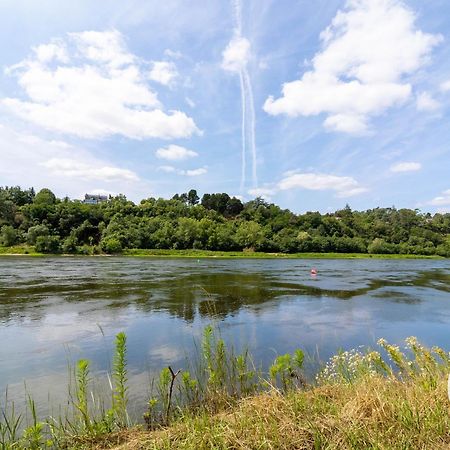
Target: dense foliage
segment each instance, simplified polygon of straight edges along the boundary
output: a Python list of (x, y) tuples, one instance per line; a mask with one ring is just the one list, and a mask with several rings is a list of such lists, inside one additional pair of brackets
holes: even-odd
[(298, 215), (258, 198), (245, 203), (224, 193), (204, 194), (201, 200), (194, 189), (169, 200), (149, 198), (135, 204), (121, 195), (96, 205), (85, 204), (79, 200), (59, 199), (48, 189), (43, 189), (36, 194), (33, 189), (24, 190), (18, 187), (0, 187), (0, 246), (27, 244), (35, 247), (36, 251), (46, 253), (117, 253), (129, 248), (163, 249), (247, 250), (290, 253), (303, 252), (325, 252), (391, 254), (413, 254), (450, 256), (450, 214), (423, 214), (417, 210), (389, 208), (378, 208), (361, 212), (353, 211), (348, 206), (333, 213), (308, 212)]

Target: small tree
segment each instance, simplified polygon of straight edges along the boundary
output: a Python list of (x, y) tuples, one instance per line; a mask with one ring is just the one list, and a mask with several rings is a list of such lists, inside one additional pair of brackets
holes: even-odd
[(120, 240), (114, 237), (107, 237), (101, 240), (101, 247), (106, 253), (110, 254), (121, 253), (123, 248), (121, 243)]
[(187, 197), (187, 201), (189, 205), (193, 206), (199, 203), (199, 196), (197, 195), (197, 191), (194, 189), (192, 189), (188, 192)]
[(35, 245), (38, 237), (43, 236), (41, 237), (46, 237), (50, 235), (49, 230), (47, 226), (45, 225), (37, 225), (29, 228), (27, 234), (27, 243), (31, 245)]
[(44, 188), (38, 192), (34, 198), (34, 203), (38, 204), (42, 204), (51, 205), (56, 203), (56, 197), (54, 193), (50, 190), (46, 188)]
[(8, 247), (13, 245), (16, 244), (18, 238), (18, 234), (16, 229), (15, 229), (11, 226), (6, 225), (1, 228), (0, 235), (0, 245), (2, 245)]
[(36, 240), (35, 248), (37, 252), (44, 253), (53, 253), (51, 254), (59, 253), (61, 249), (60, 246), (60, 240), (58, 236), (39, 236)]

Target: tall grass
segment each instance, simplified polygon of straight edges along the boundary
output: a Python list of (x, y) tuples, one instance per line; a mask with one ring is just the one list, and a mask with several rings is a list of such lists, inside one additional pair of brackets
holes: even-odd
[(75, 369), (75, 391), (68, 397), (72, 407), (58, 417), (38, 418), (34, 401), (28, 396), (26, 415), (17, 414), (15, 406), (6, 396), (0, 411), (0, 450), (55, 448), (96, 448), (116, 444), (133, 434), (135, 446), (124, 444), (124, 448), (294, 448), (379, 449), (450, 448), (450, 405), (446, 391), (446, 378), (450, 369), (450, 354), (438, 347), (426, 348), (414, 338), (407, 338), (404, 349), (380, 339), (379, 350), (352, 350), (338, 353), (325, 364), (315, 378), (307, 383), (303, 371), (305, 356), (301, 350), (277, 356), (266, 374), (254, 365), (247, 351), (236, 354), (212, 327), (206, 327), (201, 341), (197, 363), (187, 370), (175, 371), (168, 367), (163, 369), (154, 383), (147, 410), (140, 426), (142, 431), (136, 431), (128, 413), (128, 381), (126, 335), (122, 332), (116, 336), (112, 367), (110, 407), (104, 407), (108, 401), (95, 392), (89, 361), (80, 359)]
[(126, 343), (126, 336), (124, 332), (117, 333), (115, 345), (115, 354), (113, 360), (113, 378), (114, 382), (112, 410), (119, 426), (124, 427), (130, 424), (127, 409), (128, 399), (127, 394), (128, 390), (127, 381), (128, 383), (126, 352), (127, 354)]

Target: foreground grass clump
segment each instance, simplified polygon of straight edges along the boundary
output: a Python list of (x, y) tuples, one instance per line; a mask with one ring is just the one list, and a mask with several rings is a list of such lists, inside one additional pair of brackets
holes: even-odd
[[(115, 435), (113, 440), (100, 443), (96, 448), (114, 448), (118, 450), (145, 449), (324, 449), (450, 449), (450, 403), (447, 391), (447, 378), (450, 367), (449, 354), (438, 348), (429, 349), (419, 344), (415, 338), (408, 338), (406, 342), (408, 357), (398, 348), (380, 339), (381, 352), (373, 351), (364, 352), (354, 351), (344, 352), (333, 357), (318, 375), (314, 384), (302, 389), (293, 384), (271, 385), (267, 391), (233, 402), (219, 413), (212, 414), (207, 406), (196, 413), (184, 411), (171, 426), (154, 432), (131, 431)], [(295, 358), (303, 358), (300, 354), (294, 354), (288, 362), (286, 355), (276, 360), (270, 371), (288, 374)]]
[(246, 399), (229, 410), (214, 416), (203, 414), (199, 416), (185, 415), (172, 427), (157, 433), (129, 435), (127, 442), (114, 448), (125, 450), (130, 449), (250, 449), (262, 448), (285, 449), (409, 449), (450, 449), (450, 425), (448, 401), (443, 376), (433, 390), (428, 390), (419, 382), (411, 380), (402, 382), (377, 376), (362, 378), (355, 384), (327, 384), (304, 392), (294, 391), (283, 396), (278, 390)]
[(323, 367), (314, 380), (307, 381), (302, 373), (304, 355), (301, 350), (277, 357), (267, 374), (254, 368), (247, 353), (235, 355), (216, 334), (211, 327), (206, 327), (197, 360), (191, 371), (175, 371), (169, 367), (163, 370), (155, 384), (142, 425), (133, 424), (127, 413), (128, 398), (126, 356), (126, 337), (122, 332), (117, 336), (111, 381), (111, 408), (105, 408), (92, 391), (88, 362), (82, 359), (75, 370), (76, 384), (72, 397), (72, 414), (38, 420), (33, 402), (30, 397), (31, 423), (21, 424), (22, 420), (11, 407), (2, 409), (0, 421), (0, 450), (54, 448), (77, 449), (257, 449), (450, 449), (450, 403), (447, 391), (447, 379), (450, 368), (450, 354), (437, 347), (430, 349), (421, 345), (415, 338), (407, 338), (405, 352), (383, 340), (379, 341), (380, 351), (365, 351), (353, 350), (337, 354)]

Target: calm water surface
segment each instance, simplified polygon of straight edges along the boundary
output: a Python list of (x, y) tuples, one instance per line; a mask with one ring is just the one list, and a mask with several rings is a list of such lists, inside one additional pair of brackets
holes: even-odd
[[(90, 359), (100, 378), (109, 369), (114, 335), (121, 330), (127, 332), (132, 402), (137, 411), (141, 411), (147, 399), (149, 380), (156, 371), (169, 364), (177, 368), (185, 366), (205, 325), (213, 322), (218, 325), (224, 338), (235, 347), (248, 347), (259, 364), (267, 365), (277, 355), (300, 347), (325, 359), (339, 348), (352, 348), (362, 345), (373, 345), (380, 336), (399, 343), (407, 336), (415, 335), (428, 345), (439, 345), (450, 350), (450, 260), (258, 260), (110, 258), (48, 258), (4, 257), (0, 260), (0, 391), (8, 390), (10, 398), (24, 399), (24, 381), (42, 408), (66, 397), (68, 365), (82, 357)], [(310, 274), (311, 267), (317, 267), (318, 277), (312, 278)]]

